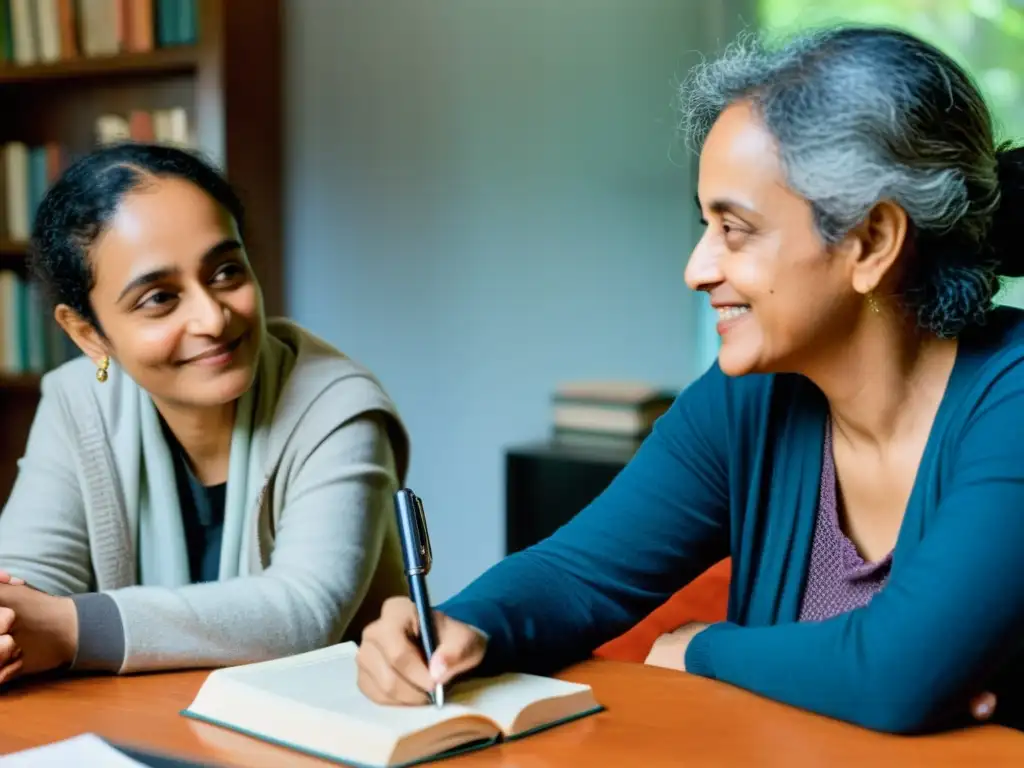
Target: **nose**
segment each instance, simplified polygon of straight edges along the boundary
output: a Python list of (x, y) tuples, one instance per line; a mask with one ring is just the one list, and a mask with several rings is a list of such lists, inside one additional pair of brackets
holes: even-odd
[(217, 339), (221, 337), (228, 323), (229, 309), (208, 292), (204, 290), (197, 290), (193, 295), (190, 308), (190, 313), (188, 330), (192, 335), (201, 336), (206, 336)]
[(724, 279), (720, 267), (720, 262), (718, 252), (705, 233), (695, 246), (688, 260), (684, 273), (685, 282), (690, 289), (696, 291), (708, 291), (715, 286), (722, 283)]

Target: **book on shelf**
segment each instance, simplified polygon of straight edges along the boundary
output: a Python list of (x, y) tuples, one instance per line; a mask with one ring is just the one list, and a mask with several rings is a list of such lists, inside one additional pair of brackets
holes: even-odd
[[(54, 142), (33, 146), (17, 140), (0, 146), (0, 241), (18, 244), (27, 243), (36, 212), (46, 192), (67, 165), (68, 154), (64, 147)], [(132, 110), (129, 115), (103, 114), (96, 119), (94, 129), (97, 144), (125, 141), (156, 142), (191, 147), (195, 145), (195, 136), (186, 109), (179, 107), (154, 110)]]
[(585, 381), (561, 384), (552, 395), (553, 429), (556, 441), (575, 444), (598, 443), (635, 448), (650, 432), (655, 422), (668, 410), (678, 393), (673, 391), (641, 382), (619, 381)]
[(0, 376), (35, 374), (39, 375), (78, 355), (78, 350), (54, 320), (51, 308), (38, 283), (28, 280), (12, 270), (1, 270), (0, 275)]
[(141, 53), (160, 48), (195, 44), (198, 36), (198, 0), (0, 0), (0, 65), (24, 66), (129, 53)]
[(52, 142), (32, 147), (23, 142), (14, 141), (0, 147), (0, 201), (4, 210), (1, 216), (5, 228), (0, 231), (0, 240), (16, 243), (28, 242), (35, 213), (49, 187), (62, 171), (66, 162), (64, 149), (58, 144)]
[(534, 675), (508, 674), (491, 678), (469, 679), (453, 685), (443, 706), (382, 706), (371, 701), (357, 688), (356, 644), (350, 642), (275, 660), (215, 670), (209, 674), (192, 703), (181, 714), (235, 730), (261, 739), (345, 764), (365, 766), (407, 766), (489, 746), (504, 740), (516, 739), (602, 710), (589, 686)]
[(127, 115), (105, 114), (98, 117), (95, 124), (95, 137), (98, 145), (128, 141), (151, 142), (189, 147), (196, 146), (196, 138), (187, 111), (184, 107), (166, 109), (146, 110), (137, 109), (132, 111)]

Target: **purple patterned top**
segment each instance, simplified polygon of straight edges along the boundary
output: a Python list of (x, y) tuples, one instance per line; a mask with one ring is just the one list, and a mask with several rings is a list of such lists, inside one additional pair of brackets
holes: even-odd
[(853, 543), (843, 532), (839, 523), (836, 475), (832, 445), (832, 431), (830, 421), (826, 430), (818, 509), (808, 573), (799, 616), (799, 621), (813, 621), (827, 619), (866, 605), (885, 584), (890, 570), (892, 554), (874, 563), (865, 563)]

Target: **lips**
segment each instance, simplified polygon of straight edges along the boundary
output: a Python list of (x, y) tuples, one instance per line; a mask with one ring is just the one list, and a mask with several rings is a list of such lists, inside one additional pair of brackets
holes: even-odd
[(226, 344), (222, 344), (205, 351), (184, 361), (182, 364), (188, 364), (198, 362), (230, 353), (237, 349), (240, 345), (246, 334), (242, 334), (234, 340)]

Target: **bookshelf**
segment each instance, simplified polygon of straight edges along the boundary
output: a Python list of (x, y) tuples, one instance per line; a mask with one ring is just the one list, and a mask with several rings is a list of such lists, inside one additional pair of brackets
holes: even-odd
[[(223, 168), (246, 204), (248, 216), (246, 238), (248, 253), (263, 290), (267, 314), (283, 313), (282, 214), (283, 197), (282, 42), (282, 0), (89, 0), (88, 5), (72, 0), (33, 0), (19, 5), (31, 8), (35, 56), (16, 64), (17, 27), (10, 14), (17, 0), (0, 0), (0, 49), (0, 148), (15, 142), (31, 148), (58, 147), (59, 167), (96, 145), (101, 116), (118, 116), (151, 115), (158, 127), (157, 115), (174, 111), (186, 117), (190, 143)], [(0, 370), (0, 508), (10, 492), (38, 400), (40, 374), (54, 363), (52, 357), (41, 364), (12, 366), (7, 358)], [(8, 272), (27, 282), (26, 243), (10, 235), (9, 217), (0, 216), (0, 276)], [(61, 25), (59, 59), (43, 62), (47, 23)], [(132, 24), (143, 24), (152, 35), (148, 44), (131, 37)], [(86, 54), (100, 34), (108, 48), (104, 55)], [(187, 34), (179, 34), (186, 24), (173, 14), (188, 14)], [(45, 187), (56, 172), (52, 162), (47, 168)], [(54, 33), (51, 28), (49, 58), (53, 59)], [(144, 20), (130, 19), (141, 7)], [(177, 23), (177, 38), (167, 32)], [(6, 205), (6, 196), (0, 191), (0, 205)], [(8, 180), (0, 167), (0, 184)], [(69, 28), (75, 31), (68, 48)], [(75, 25), (67, 24), (69, 9)]]

